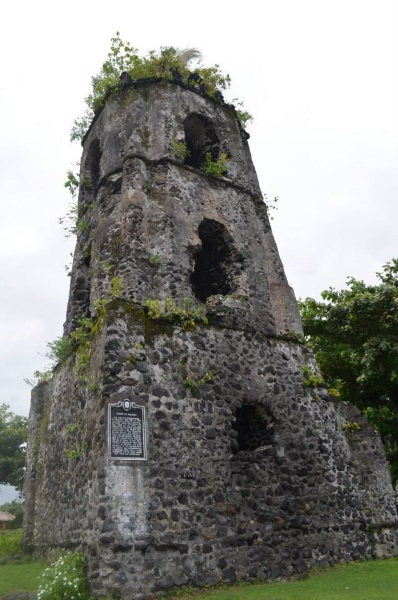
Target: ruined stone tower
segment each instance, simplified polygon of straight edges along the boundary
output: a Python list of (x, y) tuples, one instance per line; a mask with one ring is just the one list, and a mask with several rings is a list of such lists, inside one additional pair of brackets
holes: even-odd
[[(397, 550), (397, 512), (380, 439), (351, 405), (334, 401), (323, 389), (312, 388), (317, 377), (308, 378), (309, 369), (316, 372), (313, 360), (300, 341), (301, 327), (295, 298), (287, 282), (270, 227), (246, 139), (231, 108), (179, 83), (147, 80), (132, 85), (111, 97), (86, 136), (82, 158), (78, 229), (65, 331), (74, 340), (72, 356), (56, 368), (51, 381), (37, 385), (32, 394), (26, 482), (25, 542), (41, 554), (55, 547), (82, 550), (87, 555), (89, 582), (94, 595), (141, 599), (173, 586), (214, 584), (220, 580), (264, 578), (303, 572), (310, 567), (365, 557), (393, 555)], [(207, 174), (201, 168), (208, 154), (215, 163), (222, 152), (228, 155), (227, 170), (221, 178)]]

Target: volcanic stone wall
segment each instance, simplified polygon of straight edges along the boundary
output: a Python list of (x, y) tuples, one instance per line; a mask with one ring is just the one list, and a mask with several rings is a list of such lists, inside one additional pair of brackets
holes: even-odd
[[(272, 234), (246, 142), (231, 110), (176, 84), (152, 84), (116, 95), (97, 118), (85, 142), (82, 167), (80, 198), (80, 226), (74, 261), (65, 331), (68, 335), (91, 322), (90, 335), (54, 373), (53, 378), (33, 390), (28, 442), (24, 544), (43, 554), (55, 548), (81, 549), (87, 555), (90, 586), (95, 595), (151, 600), (159, 591), (191, 583), (200, 586), (226, 580), (279, 577), (342, 561), (392, 555), (397, 552), (397, 515), (394, 494), (379, 437), (354, 408), (329, 396), (325, 389), (309, 387), (308, 368), (318, 377), (313, 358), (300, 341), (301, 326), (293, 293), (288, 285)], [(109, 456), (108, 405), (127, 400), (146, 410), (146, 460), (115, 460)], [(227, 151), (230, 157), (226, 178), (209, 177), (176, 153), (174, 142), (194, 134), (210, 140), (212, 152)]]
[[(320, 391), (308, 393), (303, 387), (302, 366), (308, 358), (302, 349), (290, 343), (212, 326), (198, 326), (193, 332), (150, 321), (143, 310), (115, 300), (109, 311), (108, 321), (96, 343), (91, 372), (99, 388), (90, 392), (77, 380), (70, 365), (61, 366), (51, 383), (36, 390), (36, 410), (44, 409), (36, 436), (31, 430), (30, 447), (38, 452), (30, 463), (35, 475), (35, 512), (31, 520), (31, 539), (39, 553), (53, 547), (81, 548), (89, 555), (89, 575), (94, 590), (103, 595), (126, 597), (127, 593), (142, 594), (189, 583), (213, 584), (222, 579), (266, 578), (302, 572), (311, 567), (367, 557), (393, 555), (396, 551), (396, 510), (380, 439), (352, 406), (334, 401)], [(142, 463), (111, 462), (107, 457), (106, 404), (124, 398), (146, 406), (148, 413), (148, 460)], [(187, 377), (198, 384), (187, 388)], [(211, 381), (204, 381), (204, 373), (211, 373)], [(135, 364), (128, 360), (132, 353), (136, 356)], [(358, 424), (352, 432), (346, 424)]]
[[(188, 297), (197, 303), (190, 279), (195, 267), (195, 259), (203, 243), (199, 236), (200, 225), (208, 229), (215, 224), (219, 225), (218, 237), (229, 249), (229, 258), (221, 257), (231, 291), (227, 296), (245, 298), (244, 308), (235, 305), (239, 324), (256, 329), (260, 326), (270, 334), (301, 332), (300, 320), (293, 292), (288, 284), (270, 227), (267, 212), (258, 184), (247, 142), (238, 126), (234, 113), (201, 96), (172, 84), (158, 84), (135, 90), (131, 98), (122, 93), (106, 106), (87, 137), (83, 151), (79, 203), (80, 226), (73, 266), (65, 332), (70, 333), (77, 318), (95, 314), (95, 300), (109, 294), (110, 280), (117, 275), (123, 279), (123, 297), (144, 302), (147, 298)], [(219, 142), (210, 146), (214, 153), (228, 152), (229, 159), (225, 178), (208, 177), (202, 170), (188, 166), (174, 148), (175, 142), (185, 139), (184, 124), (189, 114), (200, 114), (207, 125), (209, 121)], [(158, 265), (150, 261), (158, 256)], [(219, 295), (214, 289), (211, 297)]]

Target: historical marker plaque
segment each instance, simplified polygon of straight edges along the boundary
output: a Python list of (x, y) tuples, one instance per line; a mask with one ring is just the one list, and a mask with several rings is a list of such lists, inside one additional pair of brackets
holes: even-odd
[(146, 460), (146, 426), (145, 407), (137, 405), (129, 400), (126, 399), (115, 404), (108, 404), (108, 438), (109, 458), (117, 460)]

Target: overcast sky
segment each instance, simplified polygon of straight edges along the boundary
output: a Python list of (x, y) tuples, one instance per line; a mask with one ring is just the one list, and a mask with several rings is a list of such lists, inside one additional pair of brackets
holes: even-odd
[(397, 90), (398, 85), (397, 0), (248, 0), (244, 2), (204, 0), (196, 3), (176, 0), (147, 2), (87, 0), (54, 2), (24, 0), (2, 4), (0, 27), (1, 64), (0, 79), (0, 187), (1, 209), (0, 231), (1, 306), (0, 315), (1, 357), (0, 372), (1, 402), (9, 403), (14, 413), (28, 414), (30, 389), (22, 380), (45, 366), (46, 343), (62, 334), (69, 282), (64, 269), (74, 242), (65, 239), (57, 218), (66, 213), (69, 196), (63, 186), (67, 171), (80, 156), (80, 145), (69, 143), (69, 132), (75, 118), (84, 113), (84, 98), (90, 91), (90, 77), (98, 71), (110, 48), (110, 39), (117, 31), (143, 53), (164, 45), (200, 48), (206, 65), (217, 63), (232, 79), (230, 98), (239, 97), (253, 115), (250, 146), (262, 189), (269, 197), (280, 196), (273, 227), (287, 276), (298, 297), (317, 296), (328, 286), (342, 288), (349, 274), (371, 283), (384, 263), (398, 254), (396, 245), (398, 216), (398, 159)]

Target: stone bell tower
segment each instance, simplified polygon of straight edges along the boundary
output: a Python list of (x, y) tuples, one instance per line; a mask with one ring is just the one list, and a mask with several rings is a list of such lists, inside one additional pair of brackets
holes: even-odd
[[(85, 139), (81, 167), (78, 232), (65, 329), (73, 344), (72, 356), (56, 368), (52, 380), (37, 386), (32, 394), (26, 487), (25, 543), (44, 553), (54, 547), (83, 550), (87, 557), (89, 580), (95, 596), (153, 598), (158, 591), (191, 583), (199, 586), (225, 580), (274, 577), (303, 572), (311, 567), (364, 557), (393, 555), (397, 550), (397, 512), (380, 438), (352, 406), (337, 402), (305, 379), (309, 369), (317, 373), (313, 360), (300, 341), (301, 328), (298, 310), (275, 245), (246, 138), (231, 107), (215, 101), (191, 87), (175, 82), (146, 81), (134, 82), (111, 97), (93, 123)], [(219, 178), (203, 170), (205, 160), (215, 163), (223, 153), (227, 155), (226, 170)]]

